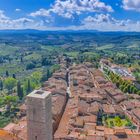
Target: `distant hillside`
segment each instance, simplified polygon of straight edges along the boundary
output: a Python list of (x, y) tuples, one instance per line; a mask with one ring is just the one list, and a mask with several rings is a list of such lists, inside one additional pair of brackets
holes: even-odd
[(109, 49), (112, 50), (116, 50), (120, 48), (126, 48), (130, 49), (132, 48), (136, 48), (140, 47), (140, 33), (136, 32), (101, 32), (94, 30), (88, 31), (90, 30), (74, 31), (70, 30), (66, 31), (44, 31), (28, 29), (26, 30), (0, 30), (0, 39), (1, 43), (4, 43), (12, 45), (17, 44), (15, 45), (22, 46), (38, 46), (38, 44), (47, 45), (57, 46), (61, 46), (67, 48), (79, 50), (82, 48), (87, 48), (96, 47), (94, 48), (102, 47), (98, 49), (97, 50)]
[(118, 35), (140, 35), (140, 32), (124, 32), (120, 31), (119, 33), (119, 31), (115, 32), (104, 32), (96, 30), (57, 30), (55, 31), (51, 30), (53, 31), (46, 30), (42, 30), (28, 29), (18, 30), (14, 30), (8, 29), (10, 30), (6, 29), (8, 30), (0, 30), (0, 33), (97, 33), (101, 34), (99, 33), (107, 35), (113, 35), (111, 34), (115, 35), (113, 34)]

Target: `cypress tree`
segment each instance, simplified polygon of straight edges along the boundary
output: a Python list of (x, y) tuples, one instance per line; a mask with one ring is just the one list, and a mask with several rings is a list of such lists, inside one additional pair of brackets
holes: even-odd
[(17, 94), (20, 100), (22, 100), (23, 96), (23, 87), (22, 89), (20, 81), (18, 81), (17, 86)]
[(13, 73), (13, 78), (16, 79), (16, 75), (14, 74)]
[(22, 100), (24, 96), (23, 89), (23, 87), (21, 87), (21, 91), (20, 98)]
[(20, 59), (21, 63), (23, 62), (23, 58), (22, 55)]
[(47, 68), (47, 79), (49, 79), (51, 75), (50, 72), (49, 68), (48, 70)]
[(30, 79), (28, 79), (27, 88), (27, 93), (31, 92), (31, 88)]
[(3, 82), (4, 81), (0, 80), (0, 90), (3, 90)]
[(9, 73), (10, 72), (6, 71), (6, 77), (9, 77)]

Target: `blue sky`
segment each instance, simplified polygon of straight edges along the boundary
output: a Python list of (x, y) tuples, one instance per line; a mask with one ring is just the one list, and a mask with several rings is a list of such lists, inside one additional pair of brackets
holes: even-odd
[(112, 31), (140, 31), (140, 0), (21, 0), (23, 1), (17, 0), (0, 0), (0, 29), (28, 29), (51, 30), (66, 30), (70, 29), (75, 30), (91, 30)]

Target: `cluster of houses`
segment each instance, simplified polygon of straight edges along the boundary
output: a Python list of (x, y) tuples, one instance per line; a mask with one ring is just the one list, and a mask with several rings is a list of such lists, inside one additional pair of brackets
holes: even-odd
[(46, 82), (44, 84), (42, 89), (48, 91), (50, 91), (52, 95), (52, 107), (53, 123), (53, 128), (54, 132), (55, 132), (57, 128), (63, 113), (64, 112), (68, 97), (66, 90), (67, 92), (67, 86), (66, 75), (67, 71), (66, 68), (60, 68), (62, 69), (53, 74), (53, 76)]
[[(106, 79), (101, 71), (93, 67), (91, 63), (86, 63), (84, 64), (80, 64), (72, 66), (68, 69), (63, 65), (59, 71), (55, 72), (51, 78), (43, 84), (42, 90), (51, 92), (52, 96), (53, 133), (54, 140), (140, 140), (140, 95), (134, 95), (130, 94), (130, 95), (125, 94), (118, 89), (115, 85)], [(22, 118), (18, 124), (10, 124), (4, 128), (7, 131), (16, 135), (22, 140), (26, 140), (27, 132), (26, 109), (26, 105), (22, 105), (20, 111)], [(125, 126), (117, 127), (116, 126), (110, 127), (104, 123), (103, 119), (108, 117), (113, 118), (117, 116), (125, 120), (127, 116), (133, 125), (135, 127), (133, 128)]]
[[(62, 117), (58, 128), (54, 136), (54, 140), (95, 140), (139, 140), (140, 138), (139, 124), (140, 120), (137, 118), (139, 114), (138, 112), (139, 108), (137, 105), (132, 112), (131, 117), (129, 116), (127, 112), (124, 108), (124, 103), (129, 102), (135, 100), (139, 100), (139, 96), (133, 95), (126, 95), (116, 88), (116, 86), (105, 79), (102, 72), (98, 70), (93, 68), (91, 64), (87, 63), (89, 64), (77, 65), (70, 68), (70, 85), (71, 95), (66, 106), (65, 111)], [(112, 118), (118, 116), (123, 119), (127, 117), (129, 118), (135, 128), (124, 126), (119, 127), (113, 126), (115, 127), (110, 127), (103, 123), (103, 117), (108, 116)], [(132, 116), (136, 115), (137, 117)]]

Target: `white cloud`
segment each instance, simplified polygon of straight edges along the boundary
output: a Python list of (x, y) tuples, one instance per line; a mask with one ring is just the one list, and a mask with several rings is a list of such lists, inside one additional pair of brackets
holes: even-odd
[(18, 29), (27, 28), (27, 27), (31, 28), (32, 25), (36, 25), (32, 23), (34, 23), (35, 22), (31, 19), (25, 18), (14, 19), (16, 20), (12, 19), (11, 19), (4, 14), (4, 13), (5, 12), (0, 10), (0, 29)]
[(140, 12), (140, 0), (122, 0), (123, 6), (124, 9), (127, 10), (131, 10)]
[(138, 21), (135, 22), (130, 20), (118, 20), (112, 17), (108, 14), (104, 15), (105, 14), (98, 14), (93, 17), (91, 16), (86, 17), (83, 21), (82, 24), (83, 25), (78, 28), (82, 29), (86, 29), (90, 30), (91, 29), (103, 31), (140, 31), (140, 22)]
[(0, 20), (5, 20), (9, 19), (6, 15), (5, 17), (4, 11), (0, 10)]
[(17, 12), (20, 12), (22, 10), (18, 8), (14, 10)]
[[(124, 20), (120, 20), (116, 19), (109, 14), (108, 11), (105, 15), (105, 12), (96, 12), (92, 14), (93, 16), (89, 13), (87, 17), (84, 16), (86, 16), (85, 12), (82, 11), (86, 10), (80, 7), (80, 10), (76, 10), (74, 11), (73, 6), (72, 5), (68, 5), (65, 3), (63, 3), (63, 6), (55, 3), (55, 7), (54, 9), (54, 5), (48, 10), (44, 9), (40, 9), (39, 11), (32, 13), (31, 12), (31, 17), (25, 17), (16, 19), (12, 19), (5, 15), (4, 13), (5, 12), (0, 10), (0, 29), (24, 29), (31, 28), (29, 29), (49, 30), (66, 30), (70, 29), (75, 30), (87, 30), (85, 29), (91, 30), (110, 31), (140, 31), (140, 21)], [(56, 21), (53, 21), (54, 18), (56, 13), (61, 16), (58, 16), (65, 19), (61, 21), (57, 17)], [(86, 6), (86, 0), (81, 1), (85, 4), (81, 4)], [(68, 2), (71, 0), (63, 0), (63, 2)], [(74, 7), (75, 9), (78, 5), (82, 5), (79, 3)], [(67, 19), (68, 24), (66, 26), (65, 24)], [(59, 8), (63, 10), (59, 12)], [(76, 18), (76, 15), (78, 19), (79, 17), (78, 21)], [(67, 8), (64, 10), (65, 6)], [(72, 8), (73, 10), (69, 10)], [(81, 18), (79, 18), (81, 14)], [(42, 18), (38, 18), (38, 16), (40, 17)], [(73, 0), (70, 1), (73, 2)], [(85, 18), (82, 17), (83, 16), (85, 17)], [(70, 23), (74, 22), (73, 23), (73, 24)], [(61, 0), (56, 0), (59, 1)], [(75, 18), (76, 20), (73, 19)], [(78, 0), (77, 0), (76, 4)]]
[(10, 26), (13, 28), (20, 29), (21, 27), (21, 29), (34, 27), (35, 23), (34, 20), (26, 18), (18, 18), (20, 19), (11, 20), (10, 22)]
[(37, 16), (45, 16), (47, 17), (52, 14), (56, 14), (65, 18), (73, 18), (75, 14), (78, 15), (82, 14), (83, 12), (87, 13), (85, 12), (113, 12), (113, 10), (111, 6), (107, 5), (103, 2), (102, 2), (99, 0), (56, 0), (54, 4), (52, 5), (50, 9), (41, 9), (37, 11), (30, 14), (30, 15), (34, 17)]
[(13, 20), (10, 20), (13, 22), (11, 23), (20, 24), (33, 23), (33, 20), (26, 18), (21, 18)]
[(112, 24), (121, 26), (125, 26), (126, 24), (127, 23), (131, 21), (129, 20), (118, 20), (114, 18), (109, 14), (97, 14), (93, 17), (94, 16), (89, 16), (85, 18), (82, 22), (82, 24), (86, 24), (84, 25), (89, 24), (95, 24), (93, 23), (100, 24)]
[(89, 23), (93, 22), (91, 23), (95, 22), (94, 23), (96, 22), (97, 23), (107, 22), (114, 21), (114, 19), (108, 14), (96, 14), (94, 17), (90, 16), (86, 17), (83, 21), (84, 24)]
[(45, 9), (41, 9), (38, 11), (34, 12), (29, 15), (33, 17), (40, 16), (44, 16), (42, 17), (50, 16), (49, 11)]
[(38, 21), (32, 20), (34, 19), (27, 18), (25, 17), (16, 19), (12, 19), (9, 17), (5, 15), (4, 11), (0, 10), (0, 29), (19, 29), (32, 28), (36, 28), (38, 25)]

